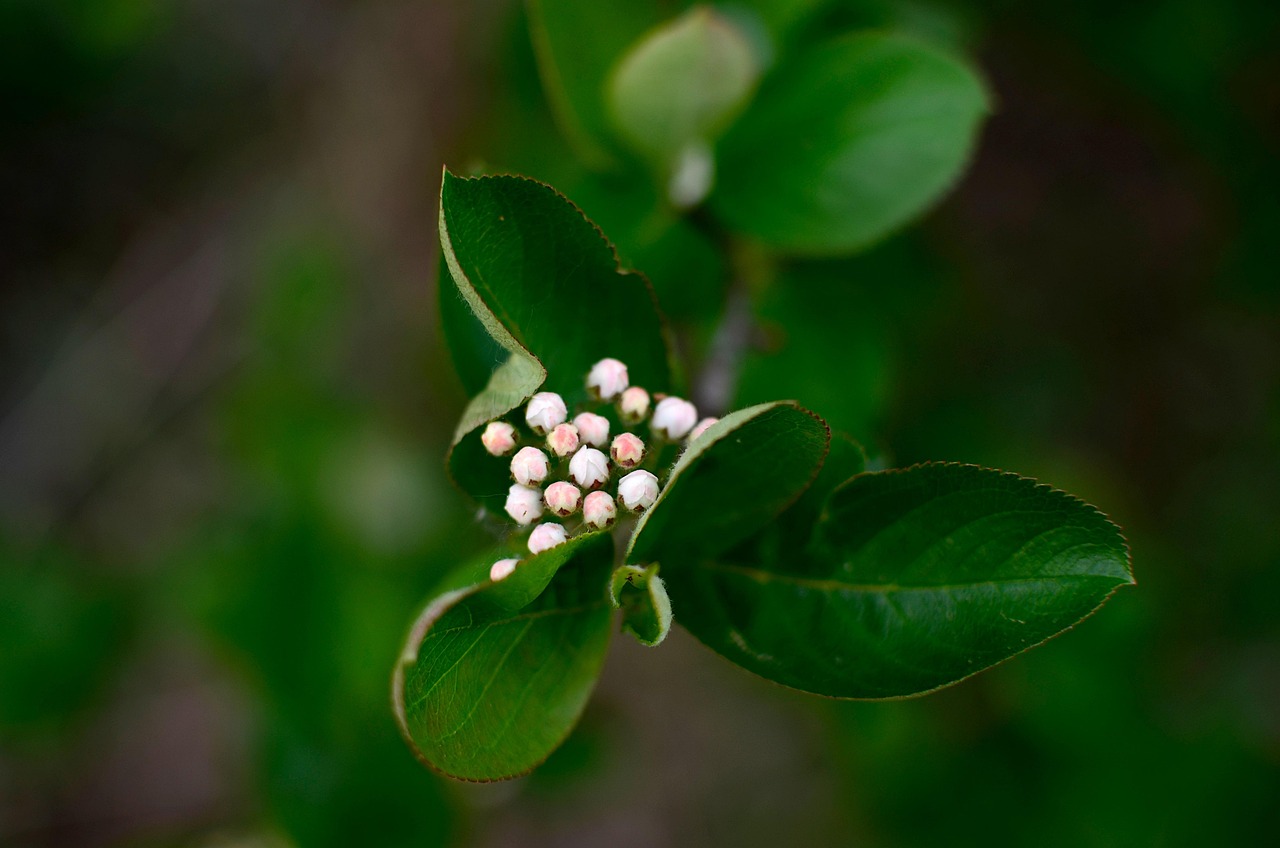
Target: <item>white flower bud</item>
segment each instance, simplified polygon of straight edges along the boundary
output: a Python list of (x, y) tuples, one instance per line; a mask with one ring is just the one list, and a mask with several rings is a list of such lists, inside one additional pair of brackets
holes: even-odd
[(514, 572), (515, 568), (519, 564), (519, 560), (512, 558), (505, 558), (497, 561), (491, 566), (489, 574), (490, 580), (497, 582), (504, 579)]
[(616, 464), (624, 468), (633, 468), (643, 460), (645, 449), (643, 441), (630, 432), (618, 435), (613, 441), (611, 447), (611, 456)]
[(551, 484), (545, 491), (544, 499), (547, 506), (554, 513), (562, 517), (570, 515), (577, 511), (581, 497), (581, 492), (577, 487), (570, 483), (562, 481)]
[(558, 394), (551, 392), (540, 392), (533, 395), (527, 406), (525, 416), (528, 426), (539, 435), (545, 435), (556, 426), (566, 421), (567, 417), (567, 409), (563, 400)]
[(713, 424), (717, 423), (719, 419), (714, 417), (707, 417), (698, 422), (698, 423), (688, 435), (688, 441), (692, 442), (705, 433)]
[(649, 393), (641, 387), (631, 387), (622, 393), (619, 403), (619, 410), (623, 420), (632, 423), (637, 423), (643, 420), (648, 414), (650, 403)]
[(528, 548), (532, 553), (537, 554), (554, 547), (565, 542), (567, 537), (565, 529), (561, 525), (554, 523), (543, 523), (534, 528), (528, 541)]
[(666, 397), (661, 400), (655, 408), (650, 426), (654, 432), (670, 441), (679, 440), (689, 433), (698, 421), (697, 411), (692, 403), (676, 397)]
[(642, 512), (652, 506), (658, 497), (658, 481), (655, 475), (646, 470), (635, 470), (623, 477), (619, 483), (618, 490), (618, 500), (621, 505), (634, 512)]
[(542, 516), (543, 510), (541, 492), (535, 488), (530, 488), (517, 483), (510, 486), (504, 509), (508, 515), (520, 525), (528, 525)]
[(603, 529), (611, 525), (616, 517), (616, 507), (610, 495), (602, 491), (588, 493), (583, 503), (584, 520), (588, 526), (594, 529)]
[(605, 358), (596, 363), (591, 369), (587, 377), (586, 384), (589, 391), (593, 397), (608, 401), (613, 400), (629, 386), (629, 379), (627, 366), (619, 360), (611, 358)]
[(581, 442), (597, 448), (603, 447), (609, 441), (610, 421), (603, 416), (589, 412), (585, 412), (576, 416), (573, 421), (578, 430), (579, 437)]
[(511, 472), (514, 479), (523, 486), (536, 486), (547, 477), (550, 467), (549, 459), (544, 452), (537, 448), (526, 446), (516, 453), (511, 462)]
[(576, 483), (584, 489), (597, 489), (609, 479), (609, 470), (608, 459), (601, 451), (588, 447), (583, 447), (570, 460), (569, 468), (570, 474)]
[(495, 421), (487, 424), (481, 438), (483, 444), (488, 453), (494, 456), (502, 456), (514, 449), (516, 442), (516, 436), (514, 428), (509, 423), (502, 421)]
[(547, 445), (554, 454), (559, 457), (569, 456), (575, 452), (579, 445), (579, 432), (575, 424), (563, 423), (555, 426), (547, 436)]

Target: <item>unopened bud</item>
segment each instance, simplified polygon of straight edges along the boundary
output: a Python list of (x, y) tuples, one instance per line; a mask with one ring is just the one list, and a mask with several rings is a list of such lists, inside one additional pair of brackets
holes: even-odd
[(579, 437), (581, 442), (597, 448), (603, 447), (609, 441), (610, 421), (603, 416), (585, 411), (574, 418), (573, 423), (577, 428)]
[(624, 507), (635, 512), (643, 512), (654, 504), (658, 495), (658, 481), (655, 475), (646, 470), (635, 470), (623, 477), (619, 483), (618, 490), (618, 501)]
[(511, 472), (514, 479), (523, 486), (537, 486), (548, 476), (550, 465), (549, 460), (545, 453), (537, 448), (526, 446), (516, 453), (511, 462)]
[(489, 573), (490, 580), (495, 581), (499, 581), (504, 579), (512, 574), (519, 563), (519, 559), (511, 558), (497, 560), (491, 567)]
[(698, 421), (697, 411), (692, 403), (676, 397), (665, 397), (656, 406), (650, 426), (655, 433), (670, 441), (679, 440), (689, 433)]
[(500, 456), (508, 454), (516, 445), (516, 436), (514, 428), (509, 423), (501, 421), (489, 422), (481, 436), (482, 442), (487, 452), (494, 456)]
[(629, 423), (637, 423), (641, 421), (648, 415), (650, 404), (650, 397), (648, 392), (640, 387), (631, 387), (623, 392), (619, 404), (619, 410), (623, 420)]
[(695, 440), (705, 433), (713, 424), (717, 423), (719, 419), (714, 417), (707, 417), (698, 422), (689, 434), (687, 439), (691, 442)]
[(561, 525), (554, 523), (543, 523), (534, 528), (528, 541), (528, 548), (532, 553), (537, 554), (554, 547), (565, 542), (567, 537), (565, 529)]
[(622, 393), (629, 385), (628, 367), (618, 359), (606, 358), (597, 362), (591, 369), (587, 377), (586, 384), (588, 389), (592, 396), (602, 400), (610, 401)]
[(583, 513), (586, 524), (594, 529), (603, 529), (611, 525), (616, 517), (616, 508), (613, 500), (607, 492), (597, 491), (588, 494), (583, 503)]
[(569, 468), (570, 474), (576, 483), (584, 489), (597, 489), (609, 479), (609, 470), (608, 459), (601, 451), (588, 447), (583, 447), (571, 458)]
[(540, 392), (533, 395), (527, 406), (525, 416), (528, 426), (539, 435), (544, 435), (551, 431), (554, 427), (566, 421), (567, 417), (567, 409), (563, 400), (558, 394), (551, 392)]
[(570, 515), (577, 511), (581, 497), (581, 492), (577, 487), (570, 483), (562, 481), (551, 484), (546, 490), (544, 497), (547, 507), (556, 514), (562, 517)]
[(563, 423), (555, 426), (547, 436), (547, 445), (556, 456), (563, 457), (572, 455), (579, 445), (579, 432), (575, 424)]
[(528, 525), (541, 517), (543, 512), (542, 495), (538, 489), (525, 486), (517, 483), (510, 486), (504, 509), (508, 515), (520, 525)]
[(643, 441), (630, 432), (618, 435), (613, 441), (611, 447), (611, 455), (615, 463), (624, 468), (633, 468), (643, 460), (645, 449)]

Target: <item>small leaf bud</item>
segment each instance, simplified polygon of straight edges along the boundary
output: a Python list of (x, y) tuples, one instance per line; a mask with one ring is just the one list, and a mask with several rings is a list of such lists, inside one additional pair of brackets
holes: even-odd
[(516, 442), (516, 435), (513, 426), (503, 421), (489, 422), (481, 436), (482, 443), (489, 454), (495, 456), (502, 456), (508, 454), (514, 449)]
[(542, 450), (527, 445), (516, 453), (511, 462), (511, 472), (514, 479), (523, 486), (537, 486), (547, 477), (550, 467), (549, 459)]
[(584, 489), (597, 489), (609, 479), (609, 467), (607, 458), (601, 451), (588, 447), (580, 449), (571, 459), (569, 467), (570, 473), (575, 482)]
[(619, 483), (618, 490), (618, 502), (627, 509), (636, 512), (643, 512), (654, 504), (658, 496), (658, 481), (655, 475), (646, 470), (635, 470), (623, 477)]
[(534, 528), (528, 541), (528, 548), (532, 553), (537, 554), (564, 543), (567, 537), (565, 529), (561, 525), (554, 523), (543, 523)]
[(563, 400), (558, 394), (551, 392), (540, 392), (533, 395), (527, 406), (525, 416), (528, 426), (539, 435), (545, 435), (556, 426), (566, 421), (567, 417), (567, 409)]
[(619, 404), (619, 409), (622, 419), (629, 423), (637, 423), (643, 420), (648, 415), (650, 404), (650, 397), (648, 392), (640, 387), (631, 387), (623, 392)]
[(698, 422), (698, 423), (688, 435), (688, 441), (692, 442), (698, 438), (710, 428), (713, 424), (717, 423), (719, 419), (714, 417), (707, 417)]
[(586, 384), (589, 391), (593, 397), (610, 402), (628, 388), (629, 380), (627, 366), (619, 360), (611, 358), (606, 358), (597, 362), (591, 369), (587, 377)]
[(666, 397), (661, 400), (655, 408), (650, 427), (655, 433), (670, 441), (679, 440), (689, 433), (698, 421), (697, 411), (692, 403), (676, 397)]
[(616, 517), (616, 508), (612, 498), (606, 492), (596, 491), (588, 494), (583, 503), (584, 520), (588, 526), (594, 529), (603, 529), (613, 524)]
[(589, 412), (585, 412), (576, 416), (573, 421), (578, 430), (579, 437), (581, 442), (596, 448), (602, 447), (609, 442), (610, 421), (603, 416)]
[(558, 457), (564, 457), (572, 455), (579, 448), (579, 432), (576, 426), (570, 423), (563, 423), (555, 426), (547, 436), (547, 444), (551, 451)]
[(547, 506), (554, 513), (562, 517), (570, 515), (577, 511), (581, 497), (581, 492), (577, 487), (568, 482), (561, 481), (551, 484), (545, 491), (544, 499)]
[(504, 509), (511, 518), (521, 525), (528, 525), (541, 517), (543, 512), (542, 495), (538, 489), (525, 486), (517, 483), (512, 485), (509, 490)]
[(623, 468), (632, 468), (639, 464), (644, 458), (645, 448), (644, 442), (633, 434), (628, 432), (618, 435), (613, 441), (611, 447), (611, 455), (615, 463)]
[(511, 558), (497, 560), (491, 567), (489, 573), (490, 580), (496, 582), (504, 579), (512, 574), (519, 563), (519, 559)]

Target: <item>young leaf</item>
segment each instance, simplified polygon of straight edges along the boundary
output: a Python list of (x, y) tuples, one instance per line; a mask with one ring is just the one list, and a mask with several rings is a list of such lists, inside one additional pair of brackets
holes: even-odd
[(611, 633), (611, 611), (606, 592), (614, 552), (609, 534), (587, 534), (523, 561), (509, 577), (494, 584), (481, 574), (489, 559), (468, 570), (475, 583), (440, 594), (429, 603), (411, 630), (393, 678), (393, 703), (402, 734), (425, 763), (443, 774), (463, 780), (486, 781), (518, 777), (540, 764), (564, 739), (576, 723), (600, 673)]
[(1119, 530), (1094, 508), (1060, 491), (1008, 472), (954, 464), (928, 464), (904, 470), (861, 474), (837, 489), (829, 499), (807, 552), (770, 561), (664, 561), (664, 575), (681, 608), (681, 623), (711, 648), (751, 671), (797, 689), (842, 698), (887, 698), (920, 694), (963, 679), (1058, 634), (1096, 610), (1118, 586), (1132, 583), (1127, 546)]
[[(656, 391), (672, 389), (671, 367), (664, 324), (644, 277), (620, 271), (616, 255), (599, 230), (569, 201), (544, 184), (518, 177), (459, 178), (445, 171), (441, 199), (440, 232), (443, 252), (454, 284), (479, 323), (509, 358), (470, 405), (456, 432), (448, 467), (461, 488), (491, 505), (505, 491), (506, 465), (485, 454), (474, 430), (512, 411), (540, 387), (562, 394), (569, 403), (585, 397), (584, 378), (593, 363), (610, 355), (626, 361), (633, 382)], [(454, 337), (474, 331), (466, 327), (450, 330)], [(457, 316), (454, 309), (443, 314), (445, 321)]]
[(824, 422), (814, 414), (786, 401), (755, 406), (727, 415), (692, 443), (676, 463), (657, 502), (640, 520), (634, 532), (626, 560), (639, 563), (664, 562), (670, 552), (680, 557), (713, 556), (748, 537), (785, 508), (812, 482), (828, 450), (829, 432)]
[(901, 36), (870, 33), (846, 36), (797, 55), (764, 81), (750, 109), (723, 140), (718, 150), (720, 179), (710, 202), (716, 214), (731, 228), (785, 252), (808, 255), (829, 255), (859, 250), (910, 220), (936, 201), (956, 180), (968, 158), (982, 120), (990, 108), (982, 82), (967, 65), (935, 49)]
[[(696, 7), (641, 38), (620, 61), (608, 83), (608, 102), (611, 120), (622, 141), (666, 177), (679, 177), (681, 161), (700, 167), (691, 157), (710, 157), (710, 146), (746, 103), (760, 74), (760, 63), (747, 36), (730, 19), (706, 7)], [(692, 205), (703, 198), (711, 183), (702, 181), (691, 194), (674, 198), (679, 205)]]
[(624, 565), (614, 571), (610, 586), (610, 598), (614, 608), (623, 611), (623, 630), (630, 633), (644, 645), (652, 647), (661, 643), (669, 632), (672, 620), (671, 604), (663, 582), (658, 575), (658, 565), (645, 566)]

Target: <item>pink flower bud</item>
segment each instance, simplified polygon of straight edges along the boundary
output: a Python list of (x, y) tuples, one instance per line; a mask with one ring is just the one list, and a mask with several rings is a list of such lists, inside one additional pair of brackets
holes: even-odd
[(577, 487), (570, 483), (562, 481), (551, 484), (546, 490), (544, 497), (547, 507), (556, 514), (562, 517), (570, 515), (577, 511), (581, 497), (581, 492)]
[(565, 529), (561, 525), (554, 523), (543, 523), (534, 528), (528, 541), (528, 548), (532, 553), (537, 554), (554, 547), (565, 542), (567, 537)]
[(635, 470), (623, 477), (619, 483), (618, 490), (618, 500), (621, 505), (634, 512), (642, 512), (652, 506), (658, 497), (658, 481), (655, 475), (646, 470)]
[(481, 436), (482, 442), (488, 453), (494, 456), (502, 456), (514, 449), (516, 443), (515, 430), (509, 423), (501, 421), (489, 422)]
[(616, 359), (606, 358), (599, 361), (591, 368), (586, 381), (587, 387), (592, 396), (606, 401), (613, 400), (627, 388), (629, 384), (628, 370), (625, 364)]
[(516, 453), (511, 462), (511, 472), (514, 479), (523, 486), (537, 486), (548, 476), (550, 465), (549, 460), (545, 453), (537, 448), (526, 446)]
[(623, 392), (619, 404), (620, 413), (625, 422), (637, 423), (643, 420), (648, 414), (650, 403), (649, 393), (641, 387), (631, 387)]
[(570, 474), (576, 483), (584, 489), (597, 489), (609, 479), (609, 470), (608, 459), (601, 451), (588, 447), (583, 447), (570, 460), (569, 468)]
[(644, 456), (645, 448), (643, 441), (630, 432), (618, 435), (613, 441), (611, 447), (611, 455), (615, 463), (624, 468), (633, 468), (641, 462)]
[(603, 447), (609, 441), (610, 421), (603, 416), (593, 413), (585, 412), (576, 416), (573, 421), (578, 430), (579, 437), (582, 442), (597, 448)]
[(603, 529), (611, 525), (616, 517), (616, 508), (612, 498), (606, 492), (596, 491), (588, 494), (583, 503), (583, 513), (586, 524), (593, 529)]
[(535, 488), (530, 488), (517, 483), (510, 486), (504, 509), (508, 515), (520, 525), (527, 525), (540, 518), (543, 512), (541, 492)]
[(525, 416), (528, 426), (539, 435), (545, 435), (556, 426), (566, 421), (567, 417), (567, 409), (563, 400), (558, 394), (551, 392), (540, 392), (533, 395), (527, 406)]
[(665, 397), (656, 406), (650, 426), (655, 433), (670, 441), (679, 440), (689, 433), (698, 421), (697, 411), (692, 403), (676, 397)]
[(515, 568), (519, 564), (519, 560), (512, 558), (505, 558), (497, 561), (491, 566), (489, 574), (490, 580), (496, 582), (504, 579), (514, 572)]
[(579, 433), (575, 424), (563, 423), (555, 426), (547, 436), (547, 445), (556, 456), (563, 457), (571, 455), (579, 447)]
[(688, 441), (692, 442), (705, 433), (713, 424), (717, 423), (719, 419), (714, 417), (707, 417), (698, 422), (698, 423), (689, 434)]

